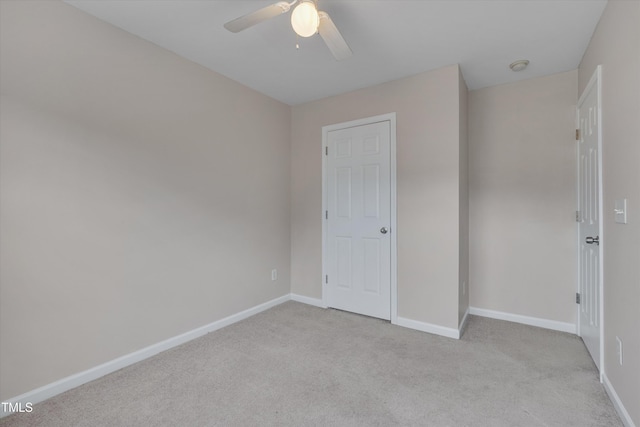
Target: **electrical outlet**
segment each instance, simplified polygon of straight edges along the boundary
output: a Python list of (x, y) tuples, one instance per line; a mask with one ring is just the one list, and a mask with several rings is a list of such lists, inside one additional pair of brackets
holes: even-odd
[(617, 352), (619, 360), (619, 365), (622, 366), (623, 364), (623, 344), (621, 339), (617, 336), (616, 335), (617, 347)]
[(273, 281), (277, 280), (277, 269), (273, 269), (271, 273), (271, 280)]

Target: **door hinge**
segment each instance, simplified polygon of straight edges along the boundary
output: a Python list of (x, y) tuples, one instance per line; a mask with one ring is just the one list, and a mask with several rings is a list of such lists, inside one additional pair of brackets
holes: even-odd
[(581, 215), (580, 211), (575, 211), (575, 218), (576, 222), (581, 222)]
[(576, 129), (575, 139), (578, 141), (580, 140), (580, 129)]
[(576, 293), (576, 304), (581, 304), (581, 298), (580, 293)]
[(325, 284), (328, 284), (328, 275), (325, 275)]
[(328, 156), (328, 146), (326, 146), (325, 149), (325, 155)]
[(326, 210), (325, 213), (325, 219), (328, 219), (328, 210)]

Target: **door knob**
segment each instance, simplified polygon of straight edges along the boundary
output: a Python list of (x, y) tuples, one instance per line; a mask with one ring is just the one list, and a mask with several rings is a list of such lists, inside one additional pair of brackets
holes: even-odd
[(381, 233), (383, 234), (387, 234), (388, 230), (386, 227), (382, 227), (380, 230)]
[(594, 244), (599, 245), (599, 236), (595, 236), (597, 237), (586, 237), (586, 240), (585, 240), (587, 244)]

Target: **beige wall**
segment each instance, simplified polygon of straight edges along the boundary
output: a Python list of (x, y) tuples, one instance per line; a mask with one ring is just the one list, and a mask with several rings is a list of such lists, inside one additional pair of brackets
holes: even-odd
[(577, 102), (577, 70), (564, 73), (472, 91), (469, 97), (470, 179), (470, 277), (470, 306), (562, 322), (575, 323), (576, 260), (575, 195), (576, 190), (575, 165), (575, 106)]
[[(290, 293), (290, 245), (290, 108), (59, 2), (0, 1), (1, 29), (0, 218), (0, 396), (4, 400), (272, 299)], [(271, 268), (279, 268), (278, 281), (270, 281)]]
[[(604, 290), (604, 371), (636, 425), (640, 426), (640, 211), (640, 1), (609, 1), (580, 65), (579, 72), (579, 89), (581, 94), (598, 64), (602, 65), (603, 197), (604, 214), (603, 218)], [(613, 211), (615, 199), (628, 198), (628, 225), (615, 224)], [(622, 339), (624, 352), (623, 367), (617, 362), (616, 335)]]
[(292, 293), (320, 299), (322, 295), (321, 210), (322, 190), (321, 151), (321, 131), (323, 126), (393, 112), (397, 112), (397, 188), (398, 238), (398, 316), (452, 328), (458, 328), (459, 223), (460, 159), (459, 66), (450, 66), (438, 70), (329, 98), (293, 107), (292, 112)]

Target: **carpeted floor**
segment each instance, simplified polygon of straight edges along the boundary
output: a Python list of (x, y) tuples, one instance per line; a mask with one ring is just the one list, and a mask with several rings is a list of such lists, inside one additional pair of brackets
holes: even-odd
[(325, 310), (293, 302), (289, 302), (35, 405), (32, 413), (13, 415), (0, 420), (2, 426), (386, 426), (622, 426), (621, 422), (597, 377), (597, 372), (580, 339), (573, 335), (501, 321), (471, 316), (464, 337), (459, 341), (394, 326), (387, 322), (334, 310)]

